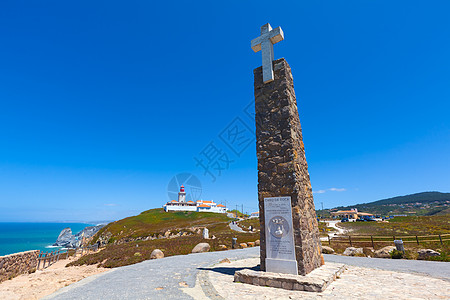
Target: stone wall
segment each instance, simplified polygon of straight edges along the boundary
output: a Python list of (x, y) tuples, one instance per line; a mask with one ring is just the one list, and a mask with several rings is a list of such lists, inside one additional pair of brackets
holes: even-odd
[(323, 258), (321, 254), (321, 246), (309, 174), (305, 154), (301, 128), (294, 89), (291, 70), (285, 59), (279, 59), (273, 62), (274, 68), (274, 81), (264, 84), (262, 77), (262, 67), (254, 69), (255, 114), (257, 145), (258, 169), (258, 186), (261, 232), (261, 270), (265, 270), (266, 245), (265, 240), (264, 207), (264, 198), (269, 197), (291, 196), (295, 247), (299, 275), (305, 275), (323, 264)]
[(29, 273), (35, 271), (37, 266), (38, 257), (40, 250), (32, 250), (30, 251), (22, 252), (8, 255), (4, 256), (0, 256), (0, 282), (4, 281), (17, 276), (21, 274)]

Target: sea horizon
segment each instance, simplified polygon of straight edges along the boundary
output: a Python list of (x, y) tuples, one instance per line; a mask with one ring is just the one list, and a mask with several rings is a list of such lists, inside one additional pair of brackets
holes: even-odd
[(73, 234), (75, 234), (87, 227), (96, 225), (98, 224), (94, 222), (28, 222), (0, 222), (0, 256), (32, 250), (51, 251), (62, 247), (53, 246), (62, 230), (67, 227), (71, 228)]

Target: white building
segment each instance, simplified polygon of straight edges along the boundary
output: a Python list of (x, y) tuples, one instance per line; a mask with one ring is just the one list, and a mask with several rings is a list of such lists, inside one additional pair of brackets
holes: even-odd
[(259, 218), (259, 212), (260, 211), (251, 213), (250, 217), (248, 218)]
[(186, 201), (186, 194), (184, 186), (182, 185), (178, 194), (178, 201), (174, 200), (167, 202), (163, 207), (166, 212), (173, 211), (190, 211), (203, 212), (226, 213), (227, 211), (227, 207), (221, 204), (217, 204), (212, 201), (199, 200), (195, 202), (191, 201)]

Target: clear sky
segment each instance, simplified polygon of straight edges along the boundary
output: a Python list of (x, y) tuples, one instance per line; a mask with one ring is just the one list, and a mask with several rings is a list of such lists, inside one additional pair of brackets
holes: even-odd
[[(317, 207), (330, 207), (373, 201), (388, 197), (426, 191), (450, 192), (450, 42), (449, 1), (195, 1), (33, 1), (7, 0), (0, 3), (0, 221), (110, 220), (129, 216), (150, 208), (161, 207), (168, 199), (168, 183), (178, 173), (191, 173), (201, 181), (202, 199), (242, 206), (249, 212), (257, 210), (257, 163), (254, 140), (234, 151), (224, 143), (224, 133), (238, 123), (254, 131), (254, 122), (246, 113), (253, 100), (253, 69), (261, 65), (261, 54), (251, 51), (250, 41), (259, 35), (261, 25), (270, 22), (273, 27), (282, 26), (286, 39), (275, 45), (275, 58), (285, 57), (292, 68), (310, 175)], [(211, 154), (212, 145), (220, 152), (206, 174), (195, 158), (206, 163), (205, 153)]]

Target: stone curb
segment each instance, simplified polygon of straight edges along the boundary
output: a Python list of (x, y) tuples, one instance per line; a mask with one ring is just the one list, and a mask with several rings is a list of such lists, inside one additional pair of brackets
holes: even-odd
[(235, 272), (234, 278), (234, 282), (238, 282), (255, 285), (286, 289), (287, 290), (292, 290), (314, 292), (323, 292), (329, 285), (332, 282), (345, 270), (345, 265), (341, 264), (330, 264), (328, 263), (321, 267), (304, 276), (300, 275), (296, 275), (276, 273), (257, 271), (247, 269)]

